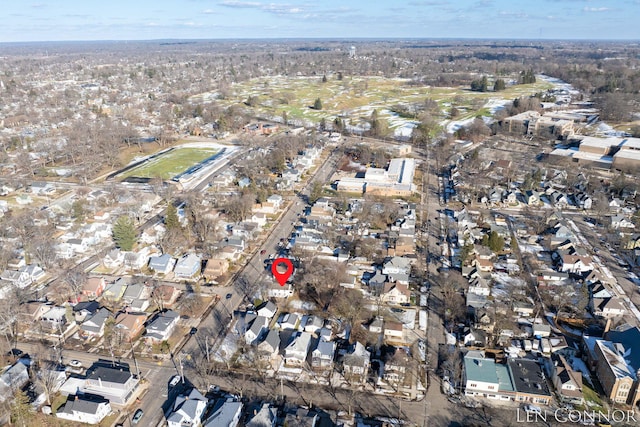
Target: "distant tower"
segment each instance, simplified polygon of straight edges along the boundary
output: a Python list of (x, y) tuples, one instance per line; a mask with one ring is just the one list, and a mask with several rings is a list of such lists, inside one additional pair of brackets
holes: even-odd
[(355, 46), (351, 46), (349, 49), (349, 57), (351, 58), (355, 58), (356, 54), (356, 48)]

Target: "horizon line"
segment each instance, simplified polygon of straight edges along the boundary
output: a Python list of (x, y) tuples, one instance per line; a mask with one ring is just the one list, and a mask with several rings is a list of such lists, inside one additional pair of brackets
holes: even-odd
[(483, 41), (520, 42), (525, 41), (536, 42), (609, 42), (640, 43), (640, 39), (624, 39), (572, 38), (524, 38), (480, 37), (264, 37), (260, 38), (252, 37), (231, 37), (229, 38), (163, 38), (141, 39), (99, 39), (77, 40), (64, 40), (0, 41), (0, 45), (23, 44), (56, 43), (114, 43), (157, 42), (218, 42), (241, 41), (260, 41), (264, 42), (275, 41), (397, 41), (422, 41), (426, 40), (443, 41)]

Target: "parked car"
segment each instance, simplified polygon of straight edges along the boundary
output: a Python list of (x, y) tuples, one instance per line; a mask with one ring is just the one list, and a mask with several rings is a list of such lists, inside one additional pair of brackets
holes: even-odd
[(76, 359), (69, 361), (69, 364), (71, 367), (78, 368), (82, 367), (82, 363), (78, 360), (74, 360)]
[(169, 383), (170, 388), (171, 387), (175, 387), (180, 382), (181, 378), (179, 375), (176, 375), (172, 377)]
[(227, 300), (232, 298), (232, 294), (231, 293), (227, 293), (229, 294), (226, 294), (226, 298)]
[(523, 408), (524, 409), (526, 413), (541, 414), (542, 412), (541, 408), (538, 406), (530, 404), (525, 404)]
[(142, 409), (137, 409), (139, 410), (136, 410), (132, 418), (132, 424), (137, 424), (140, 420), (143, 417), (144, 413)]

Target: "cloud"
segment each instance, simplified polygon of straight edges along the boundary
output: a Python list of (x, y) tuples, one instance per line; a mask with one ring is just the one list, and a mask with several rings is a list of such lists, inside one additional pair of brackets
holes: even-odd
[(449, 1), (436, 1), (425, 0), (421, 1), (410, 1), (407, 5), (414, 6), (438, 6), (449, 5)]
[(529, 15), (525, 13), (521, 12), (501, 11), (499, 13), (500, 17), (501, 16), (513, 18), (517, 18), (522, 19), (529, 18)]
[(253, 2), (249, 2), (232, 0), (226, 0), (219, 3), (220, 6), (232, 8), (252, 8), (279, 15), (298, 14), (310, 12), (303, 8), (295, 5), (285, 4)]
[(609, 11), (610, 9), (606, 7), (584, 7), (583, 10), (585, 12), (602, 12)]
[(204, 14), (213, 14), (215, 13), (214, 10), (210, 9), (206, 9), (201, 12)]

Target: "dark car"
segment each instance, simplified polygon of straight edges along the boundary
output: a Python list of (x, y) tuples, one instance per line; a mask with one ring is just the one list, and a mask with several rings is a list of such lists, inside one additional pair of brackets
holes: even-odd
[(232, 298), (232, 294), (231, 293), (227, 293), (229, 294), (226, 294), (226, 299), (230, 299)]
[(190, 330), (190, 335), (193, 335), (197, 333), (197, 328), (193, 327)]
[(142, 409), (137, 409), (132, 418), (132, 424), (137, 424), (140, 420), (143, 417), (144, 413)]

